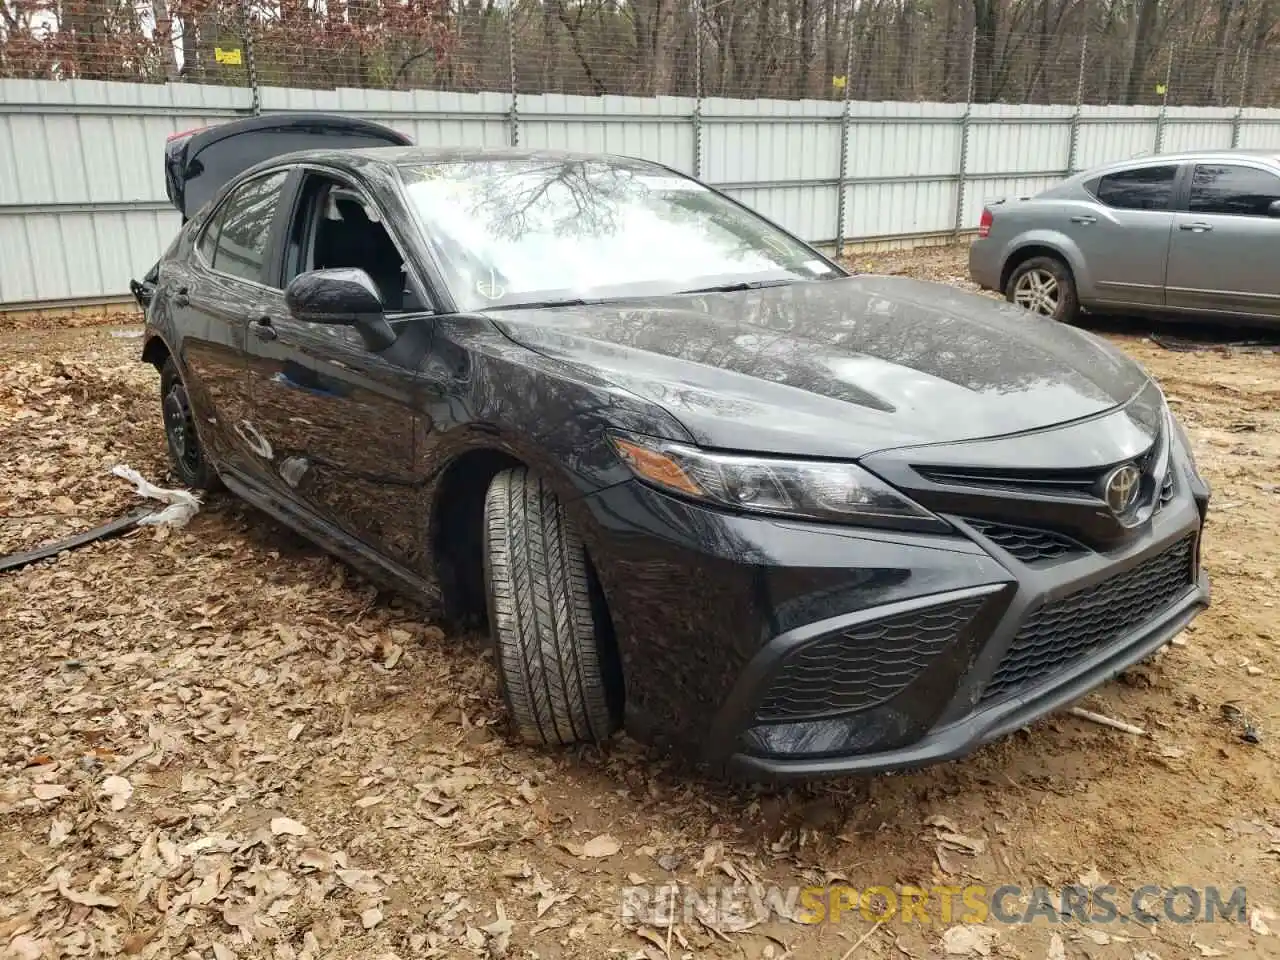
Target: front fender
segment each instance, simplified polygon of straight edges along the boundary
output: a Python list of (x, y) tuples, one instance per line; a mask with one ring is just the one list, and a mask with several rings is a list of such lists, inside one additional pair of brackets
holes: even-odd
[(1007, 244), (1001, 258), (1001, 263), (1006, 265), (1022, 258), (1027, 248), (1040, 247), (1055, 252), (1063, 258), (1071, 269), (1076, 285), (1078, 298), (1082, 301), (1095, 299), (1096, 294), (1095, 283), (1087, 262), (1080, 249), (1073, 239), (1061, 231), (1050, 229), (1034, 229), (1018, 235)]

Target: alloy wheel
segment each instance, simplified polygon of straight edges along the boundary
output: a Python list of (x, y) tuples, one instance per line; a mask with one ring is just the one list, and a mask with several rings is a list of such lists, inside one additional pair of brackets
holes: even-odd
[(1027, 310), (1045, 316), (1056, 316), (1060, 301), (1060, 289), (1058, 281), (1048, 270), (1038, 269), (1029, 270), (1017, 279), (1014, 289), (1013, 302)]
[(172, 384), (163, 401), (163, 414), (166, 436), (175, 459), (189, 475), (194, 475), (200, 468), (200, 452), (193, 414), (188, 396), (180, 380)]

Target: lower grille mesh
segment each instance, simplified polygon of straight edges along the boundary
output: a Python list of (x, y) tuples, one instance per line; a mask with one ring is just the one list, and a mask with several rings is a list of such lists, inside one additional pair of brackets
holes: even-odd
[(798, 648), (786, 657), (756, 709), (757, 722), (781, 722), (864, 710), (884, 702), (902, 690), (929, 665), (933, 658), (958, 638), (985, 599), (977, 597), (877, 620), (821, 637)]
[(1158, 555), (1105, 582), (1040, 607), (1027, 618), (982, 696), (984, 701), (1000, 698), (1031, 684), (1076, 659), (1095, 652), (1160, 613), (1191, 586), (1194, 538), (1186, 538)]

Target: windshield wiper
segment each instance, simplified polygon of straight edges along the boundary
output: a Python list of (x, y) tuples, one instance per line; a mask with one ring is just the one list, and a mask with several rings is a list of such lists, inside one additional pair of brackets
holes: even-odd
[(532, 301), (524, 301), (498, 304), (482, 308), (487, 311), (509, 310), (516, 309), (532, 309), (562, 307), (597, 305), (612, 302), (608, 299), (564, 298), (566, 299), (552, 299)]
[(678, 294), (690, 294), (720, 292), (730, 292), (750, 290), (802, 282), (808, 282), (797, 278), (751, 281), (742, 281), (678, 291)]

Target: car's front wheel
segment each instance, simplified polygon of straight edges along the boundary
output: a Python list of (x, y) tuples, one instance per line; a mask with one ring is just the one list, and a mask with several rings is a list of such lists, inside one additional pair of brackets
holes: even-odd
[(518, 733), (527, 742), (555, 745), (604, 740), (617, 728), (616, 698), (611, 697), (610, 648), (606, 636), (607, 614), (591, 582), (584, 547), (557, 496), (548, 485), (523, 467), (501, 471), (488, 486), (484, 507), (483, 553), (488, 615), (502, 690)]
[(1011, 302), (1034, 313), (1067, 323), (1073, 322), (1078, 314), (1079, 306), (1073, 277), (1067, 265), (1056, 257), (1038, 256), (1029, 259), (1018, 265), (1009, 276), (1005, 291), (1006, 298)]
[(180, 372), (172, 357), (167, 357), (161, 369), (161, 393), (163, 417), (167, 444), (173, 469), (184, 485), (197, 490), (210, 491), (218, 489), (220, 484), (216, 471), (206, 458), (197, 433), (193, 408)]

